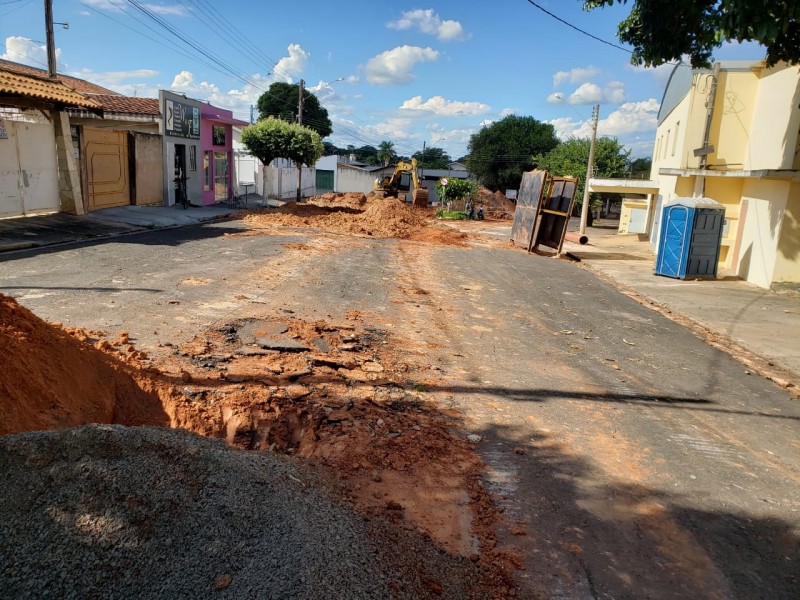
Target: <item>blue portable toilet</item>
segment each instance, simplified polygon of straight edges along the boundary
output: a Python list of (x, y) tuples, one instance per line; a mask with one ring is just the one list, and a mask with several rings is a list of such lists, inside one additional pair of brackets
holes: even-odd
[(693, 278), (715, 278), (719, 259), (725, 212), (723, 205), (709, 198), (676, 198), (667, 203), (663, 208), (659, 244), (654, 274), (680, 279)]

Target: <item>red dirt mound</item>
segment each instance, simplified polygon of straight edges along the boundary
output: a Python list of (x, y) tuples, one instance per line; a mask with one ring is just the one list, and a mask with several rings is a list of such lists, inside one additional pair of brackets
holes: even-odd
[[(168, 425), (169, 421), (157, 396), (147, 393), (138, 386), (125, 364), (76, 336), (86, 337), (76, 330), (73, 335), (57, 326), (44, 321), (9, 297), (0, 295), (0, 354), (3, 358), (3, 366), (0, 370), (0, 435), (32, 430), (57, 429), (93, 422), (110, 423)], [(108, 345), (107, 340), (97, 343)]]
[(366, 197), (362, 194), (328, 194), (312, 198), (301, 204), (289, 203), (276, 210), (248, 214), (244, 218), (244, 222), (254, 228), (262, 228), (272, 225), (295, 227), (311, 227), (338, 233), (360, 235), (383, 238), (397, 238), (439, 244), (466, 246), (466, 237), (463, 233), (435, 224), (426, 211), (416, 209), (393, 197), (385, 198), (374, 195)]

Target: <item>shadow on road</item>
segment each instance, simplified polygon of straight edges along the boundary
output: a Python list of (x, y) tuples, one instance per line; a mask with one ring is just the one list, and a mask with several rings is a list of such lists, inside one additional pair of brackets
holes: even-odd
[(524, 402), (544, 402), (556, 400), (581, 400), (599, 402), (619, 403), (673, 409), (706, 411), (728, 414), (796, 420), (800, 420), (800, 414), (796, 415), (777, 414), (725, 408), (718, 405), (715, 401), (703, 398), (659, 395), (609, 393), (597, 393), (582, 391), (573, 391), (541, 388), (531, 389), (520, 389), (492, 386), (447, 386), (425, 385), (425, 390), (462, 394), (481, 394), (499, 397), (503, 399)]
[(719, 508), (697, 509), (688, 493), (670, 491), (677, 481), (682, 487), (684, 475), (662, 474), (666, 491), (627, 482), (645, 479), (637, 474), (635, 456), (620, 466), (620, 472), (603, 475), (548, 434), (524, 428), (494, 426), (478, 432), (485, 438), (477, 449), (492, 466), (487, 478), (510, 524), (501, 539), (521, 548), (529, 571), (520, 574), (534, 597), (607, 598), (795, 598), (800, 585), (800, 540), (789, 522), (724, 508), (725, 490), (703, 501), (704, 505)]
[(228, 235), (249, 231), (249, 228), (243, 225), (238, 221), (220, 221), (218, 222), (140, 231), (111, 237), (88, 240), (64, 240), (64, 243), (4, 253), (0, 255), (0, 262), (61, 252), (67, 249), (82, 249), (111, 244), (132, 244), (152, 246), (178, 247), (183, 244), (221, 237)]

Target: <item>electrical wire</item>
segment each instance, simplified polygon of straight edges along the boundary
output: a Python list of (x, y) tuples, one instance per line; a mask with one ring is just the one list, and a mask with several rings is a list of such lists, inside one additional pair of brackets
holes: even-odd
[(532, 0), (527, 0), (528, 3), (554, 19), (571, 28), (597, 41), (630, 54), (633, 54), (633, 51), (603, 39), (582, 29), (549, 11)]

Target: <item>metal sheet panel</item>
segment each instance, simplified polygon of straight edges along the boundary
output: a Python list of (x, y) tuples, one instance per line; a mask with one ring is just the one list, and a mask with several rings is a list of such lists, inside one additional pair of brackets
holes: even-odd
[(540, 200), (547, 183), (548, 175), (546, 171), (534, 170), (523, 174), (521, 185), (517, 199), (517, 203), (512, 228), (512, 240), (518, 246), (529, 249), (536, 223)]

